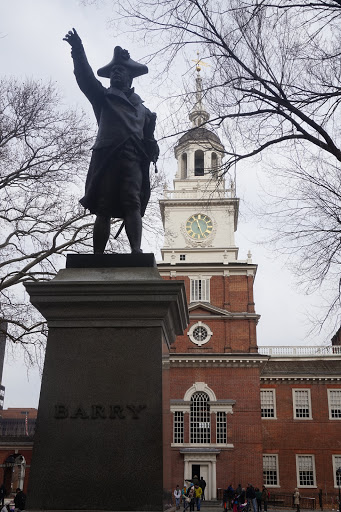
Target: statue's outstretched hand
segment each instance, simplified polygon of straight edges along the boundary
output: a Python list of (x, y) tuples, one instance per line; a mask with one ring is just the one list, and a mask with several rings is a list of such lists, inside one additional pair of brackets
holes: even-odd
[(75, 28), (74, 28), (68, 32), (63, 39), (64, 40), (69, 43), (72, 48), (78, 48), (82, 46), (82, 42)]

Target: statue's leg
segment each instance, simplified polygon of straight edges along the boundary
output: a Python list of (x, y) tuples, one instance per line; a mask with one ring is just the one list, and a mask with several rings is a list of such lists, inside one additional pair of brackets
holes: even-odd
[(95, 254), (103, 254), (110, 235), (110, 217), (106, 217), (104, 216), (98, 215), (95, 220), (93, 232), (93, 248)]
[(141, 253), (142, 224), (141, 209), (141, 202), (142, 172), (140, 163), (137, 159), (133, 160), (126, 159), (123, 163), (121, 170), (122, 174), (121, 187), (120, 193), (122, 206), (124, 214), (125, 229), (131, 248), (131, 253)]
[(141, 216), (140, 209), (134, 209), (127, 212), (124, 217), (125, 227), (126, 232), (131, 248), (131, 253), (142, 253), (141, 247), (142, 229), (142, 220)]

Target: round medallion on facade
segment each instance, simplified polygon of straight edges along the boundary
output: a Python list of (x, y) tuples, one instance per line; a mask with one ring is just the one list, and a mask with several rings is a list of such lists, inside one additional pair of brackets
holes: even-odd
[(203, 345), (209, 342), (213, 334), (211, 330), (207, 325), (200, 321), (193, 325), (192, 325), (187, 334), (192, 342), (199, 346)]
[(211, 234), (213, 227), (212, 221), (207, 215), (200, 213), (194, 214), (187, 220), (186, 225), (186, 232), (188, 236), (195, 240), (202, 240), (207, 238)]

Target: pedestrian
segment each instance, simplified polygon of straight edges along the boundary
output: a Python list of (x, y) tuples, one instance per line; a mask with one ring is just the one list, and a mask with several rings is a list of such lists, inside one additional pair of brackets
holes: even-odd
[(224, 512), (227, 512), (228, 502), (228, 491), (229, 490), (225, 489), (223, 491), (223, 506)]
[(238, 512), (239, 499), (239, 495), (236, 493), (235, 492), (232, 502), (232, 512)]
[(196, 507), (197, 511), (200, 511), (201, 499), (202, 492), (202, 488), (197, 484), (195, 486), (195, 499)]
[(262, 505), (261, 507), (262, 501), (262, 492), (258, 487), (254, 489), (256, 490), (255, 491), (257, 503), (257, 508), (258, 512), (261, 512), (262, 510)]
[(4, 505), (4, 501), (5, 497), (7, 494), (6, 490), (4, 486), (4, 485), (3, 483), (0, 487), (0, 497), (2, 508)]
[(232, 502), (234, 494), (234, 492), (235, 492), (233, 488), (232, 483), (230, 483), (227, 489), (227, 507), (228, 509), (232, 509)]
[(197, 475), (193, 475), (195, 476), (192, 478), (192, 481), (193, 485), (200, 485), (200, 481)]
[(179, 510), (180, 508), (181, 491), (179, 487), (179, 485), (177, 485), (175, 491), (174, 489), (174, 494), (176, 506), (176, 510)]
[(297, 508), (297, 512), (300, 512), (300, 494), (297, 487), (295, 490), (293, 496), (294, 500), (294, 504)]
[(14, 498), (15, 509), (20, 510), (20, 511), (25, 510), (26, 496), (20, 488), (17, 488), (16, 491), (16, 495)]
[(246, 490), (246, 497), (249, 503), (252, 504), (253, 510), (253, 512), (258, 512), (258, 508), (255, 491), (254, 487), (249, 483)]
[(263, 485), (262, 492), (262, 499), (264, 508), (264, 512), (267, 512), (267, 508), (269, 496), (269, 492), (267, 488)]
[(200, 486), (202, 490), (202, 498), (201, 498), (203, 502), (205, 499), (205, 494), (206, 482), (202, 476), (201, 475), (199, 486), (200, 484)]
[(184, 511), (186, 507), (186, 502), (187, 488), (186, 481), (183, 488), (182, 489), (182, 493), (181, 491), (182, 497), (183, 507)]
[(191, 483), (188, 488), (186, 495), (185, 502), (186, 500), (186, 505), (184, 510), (187, 510), (189, 507), (190, 512), (194, 512), (195, 496), (195, 489), (193, 484)]
[(238, 498), (239, 504), (244, 504), (246, 500), (246, 492), (245, 488), (241, 488), (241, 491), (239, 495), (238, 494)]
[(239, 483), (236, 490), (236, 494), (239, 495), (242, 493), (242, 487), (240, 483)]
[(318, 494), (319, 504), (321, 511), (323, 511), (323, 493), (322, 489), (320, 489)]

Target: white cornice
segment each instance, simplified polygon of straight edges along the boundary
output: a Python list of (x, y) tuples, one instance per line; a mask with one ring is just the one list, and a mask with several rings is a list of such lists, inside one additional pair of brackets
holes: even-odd
[(268, 356), (263, 356), (258, 354), (226, 353), (209, 354), (205, 353), (194, 354), (190, 353), (171, 353), (169, 359), (170, 367), (249, 367), (258, 367), (268, 360)]

